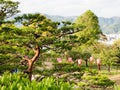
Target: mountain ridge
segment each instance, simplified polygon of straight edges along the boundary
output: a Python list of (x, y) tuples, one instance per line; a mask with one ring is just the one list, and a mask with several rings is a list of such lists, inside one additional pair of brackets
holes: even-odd
[[(113, 17), (109, 18), (99, 17), (98, 16), (99, 24), (103, 33), (106, 34), (118, 34), (119, 33), (120, 35), (120, 17)], [(74, 22), (75, 18), (76, 20), (78, 16), (68, 16), (64, 17), (66, 16), (51, 15), (45, 15), (46, 17), (54, 21), (59, 21), (57, 22), (65, 21), (69, 21)]]

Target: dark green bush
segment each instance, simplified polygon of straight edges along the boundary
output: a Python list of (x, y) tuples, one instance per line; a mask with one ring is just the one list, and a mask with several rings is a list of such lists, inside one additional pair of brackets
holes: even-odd
[(82, 78), (89, 84), (89, 86), (95, 87), (104, 88), (105, 88), (109, 87), (114, 86), (114, 82), (112, 81), (107, 77), (103, 75), (99, 75), (91, 76), (89, 75)]
[(56, 63), (54, 64), (55, 68), (54, 66), (54, 71), (58, 71), (69, 72), (82, 71), (85, 69), (82, 67), (77, 67), (79, 66), (75, 64), (65, 63)]

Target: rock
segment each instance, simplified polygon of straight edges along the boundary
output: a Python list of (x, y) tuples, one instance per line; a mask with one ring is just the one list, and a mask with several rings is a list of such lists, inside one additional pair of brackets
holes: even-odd
[(67, 74), (63, 74), (58, 77), (62, 78), (65, 78), (69, 76), (69, 73), (65, 73)]
[(36, 74), (38, 75), (32, 75), (32, 76), (31, 80), (36, 80), (37, 77), (40, 77), (40, 75)]
[(42, 64), (44, 68), (50, 70), (54, 68), (53, 63), (51, 62), (43, 62)]
[(80, 72), (76, 72), (78, 71), (71, 73), (73, 74), (80, 74)]
[(45, 76), (36, 74), (37, 75), (32, 75), (32, 79), (31, 80), (41, 81)]
[(41, 77), (37, 77), (36, 80), (36, 81), (40, 81), (44, 78), (46, 77), (42, 75)]
[(59, 78), (61, 77), (62, 78), (61, 76), (65, 74), (66, 73), (57, 73), (59, 72), (55, 73), (54, 72), (53, 76)]

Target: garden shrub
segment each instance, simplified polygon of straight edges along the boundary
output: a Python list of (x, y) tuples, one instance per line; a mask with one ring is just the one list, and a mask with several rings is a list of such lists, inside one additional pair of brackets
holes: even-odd
[(83, 75), (82, 79), (83, 77), (83, 81), (84, 79), (86, 83), (87, 82), (89, 85), (90, 86), (96, 88), (102, 88), (113, 87), (114, 86), (114, 82), (110, 80), (107, 76), (101, 75), (98, 74), (98, 75), (93, 76), (89, 75), (84, 77)]
[(54, 71), (58, 71), (69, 72), (82, 71), (85, 69), (82, 67), (77, 67), (79, 66), (75, 64), (65, 63), (56, 63), (54, 64), (55, 68), (54, 66)]
[(89, 75), (93, 76), (91, 75), (98, 75), (98, 70), (92, 69), (93, 70), (88, 70), (86, 71)]

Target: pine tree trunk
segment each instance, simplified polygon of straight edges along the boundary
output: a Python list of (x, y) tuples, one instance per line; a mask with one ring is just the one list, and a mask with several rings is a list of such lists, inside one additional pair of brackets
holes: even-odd
[(86, 67), (88, 67), (88, 60), (85, 60), (86, 64)]
[(33, 50), (35, 54), (30, 60), (28, 57), (23, 57), (23, 60), (21, 60), (22, 65), (24, 62), (28, 62), (26, 64), (28, 65), (28, 69), (23, 72), (26, 73), (27, 73), (29, 77), (30, 82), (31, 81), (32, 75), (32, 71), (34, 62), (37, 60), (40, 54), (40, 50), (39, 46), (35, 46), (37, 47), (33, 48)]

